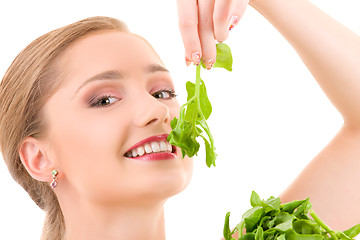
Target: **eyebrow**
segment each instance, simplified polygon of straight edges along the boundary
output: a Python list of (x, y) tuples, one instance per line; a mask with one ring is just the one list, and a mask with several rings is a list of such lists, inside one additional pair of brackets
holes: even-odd
[(145, 71), (147, 73), (151, 73), (160, 72), (158, 71), (163, 72), (169, 72), (168, 69), (167, 70), (164, 66), (157, 64), (152, 64), (148, 66)]
[[(125, 74), (123, 72), (115, 70), (108, 70), (95, 75), (96, 76), (91, 77), (82, 83), (75, 92), (74, 97), (79, 91), (79, 90), (89, 83), (94, 81), (103, 80), (119, 80), (124, 79)], [(163, 66), (158, 64), (149, 64), (144, 70), (145, 73), (166, 72), (170, 72)]]

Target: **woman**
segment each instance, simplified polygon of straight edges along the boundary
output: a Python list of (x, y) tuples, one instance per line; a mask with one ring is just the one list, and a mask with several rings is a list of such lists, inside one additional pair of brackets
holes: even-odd
[[(197, 224), (195, 228), (198, 229), (204, 227), (203, 229), (205, 229), (206, 232), (210, 232), (211, 229), (206, 229), (207, 226), (201, 221), (202, 219), (209, 218), (213, 221), (215, 220), (216, 221), (213, 217), (205, 217), (197, 212), (195, 212), (196, 220), (196, 224)], [(58, 174), (59, 175), (55, 176), (55, 181), (56, 181), (58, 185), (54, 190), (56, 191), (60, 190), (61, 184), (63, 184), (64, 176), (61, 176), (61, 174), (65, 174), (57, 168), (58, 172)], [(221, 210), (221, 219), (219, 218), (217, 219), (219, 223), (220, 224), (215, 224), (221, 228), (221, 226), (223, 220), (223, 216), (228, 209), (228, 207), (226, 206), (226, 210)], [(46, 186), (48, 189), (48, 184), (50, 184), (53, 182), (52, 177), (51, 170), (49, 174), (49, 172), (46, 173), (47, 178), (46, 180), (47, 182)], [(115, 98), (110, 98), (104, 102), (106, 103), (104, 104), (108, 104), (105, 102), (109, 101), (109, 103), (113, 103), (111, 104), (117, 103), (117, 99)], [(210, 199), (211, 205), (225, 205), (223, 202), (219, 203), (218, 201), (214, 204), (214, 199)], [(246, 191), (242, 191), (244, 194), (243, 198), (247, 199), (246, 200), (247, 203), (248, 201), (248, 197), (246, 193)], [(89, 211), (87, 217), (91, 217), (93, 212), (94, 212), (93, 210)], [(136, 231), (140, 231), (138, 230), (144, 226), (143, 224), (138, 228), (137, 227)], [(245, 168), (244, 170), (250, 173), (253, 171), (249, 171), (248, 168)], [(92, 229), (91, 227), (87, 227), (86, 231), (89, 231), (87, 230)], [(220, 234), (213, 237), (216, 239), (217, 239)], [(88, 223), (86, 222), (81, 225), (84, 226)], [(52, 225), (56, 228), (58, 227), (56, 223), (55, 225)], [(209, 212), (207, 216), (209, 215), (210, 216), (211, 212), (207, 210)], [(145, 233), (145, 231), (149, 232), (146, 228), (145, 230), (141, 230), (144, 231)], [(228, 29), (227, 22), (226, 25), (226, 29)], [(85, 150), (88, 151), (89, 151), (89, 147)], [(241, 157), (238, 161), (242, 161)], [(249, 181), (246, 185), (250, 185)], [(92, 177), (93, 179), (95, 181), (95, 177)], [(225, 200), (223, 199), (225, 198), (221, 197), (222, 200)], [(189, 234), (192, 236), (193, 234), (194, 233)], [(84, 235), (84, 237), (89, 237), (85, 235)], [(65, 115), (63, 114), (61, 117), (62, 117)], [(237, 176), (236, 178), (238, 179), (239, 177)], [(190, 221), (191, 219), (186, 219)], [(78, 128), (75, 129), (78, 131)], [(218, 166), (220, 166), (220, 161), (219, 164)], [(213, 174), (214, 174), (214, 172), (210, 173)], [(242, 185), (245, 185), (243, 182)], [(74, 200), (78, 200), (76, 199), (71, 199)], [(160, 226), (163, 226), (161, 223)], [(199, 230), (200, 233), (202, 230)], [(218, 138), (216, 139), (220, 139), (222, 138)], [(215, 170), (219, 170), (221, 169), (217, 169)], [(226, 176), (222, 176), (223, 178)], [(211, 179), (207, 179), (207, 181), (209, 180)], [(239, 204), (237, 203), (237, 205), (241, 205)], [(73, 223), (73, 221), (69, 223)], [(102, 239), (104, 238), (102, 235)], [(77, 210), (76, 208), (74, 211)], [(94, 126), (90, 127), (93, 128), (93, 127)], [(203, 163), (200, 164), (203, 165)], [(238, 185), (236, 184), (235, 184), (236, 186)], [(254, 187), (257, 188), (257, 186)], [(247, 192), (250, 193), (250, 191)], [(237, 199), (238, 199), (237, 197), (235, 198)], [(184, 222), (184, 220), (181, 221)], [(78, 238), (81, 239), (81, 237)], [(84, 123), (86, 122), (85, 120)], [(204, 170), (207, 171), (209, 170)], [(60, 204), (61, 206), (61, 201)], [(89, 219), (84, 219), (87, 220)], [(66, 219), (65, 222), (66, 224)], [(215, 235), (210, 235), (213, 236)], [(169, 238), (172, 239), (174, 238)], [(189, 4), (188, 6), (190, 6)], [(231, 46), (233, 46), (232, 44)], [(69, 139), (68, 137), (67, 139)], [(84, 152), (86, 153), (88, 152)], [(243, 175), (245, 175), (244, 173)], [(217, 179), (216, 181), (218, 181)], [(198, 191), (197, 189), (196, 191)], [(236, 197), (232, 197), (234, 198)], [(235, 200), (237, 201), (239, 200)], [(95, 212), (97, 212), (96, 210)], [(94, 218), (96, 218), (95, 216)], [(80, 227), (79, 229), (81, 229)], [(220, 231), (218, 232), (220, 233)], [(94, 236), (96, 236), (95, 234)], [(260, 69), (260, 66), (259, 67)], [(97, 124), (96, 125), (97, 127)], [(88, 154), (87, 155), (88, 157)]]
[(170, 120), (178, 114), (179, 106), (175, 98), (174, 87), (167, 69), (150, 45), (142, 38), (129, 32), (125, 24), (112, 18), (95, 17), (86, 19), (50, 32), (35, 40), (18, 55), (6, 73), (0, 85), (0, 114), (1, 150), (5, 161), (13, 177), (29, 194), (38, 206), (46, 211), (46, 216), (42, 239), (165, 239), (164, 222), (164, 203), (168, 198), (184, 189), (190, 180), (192, 171), (192, 160), (188, 158), (182, 159), (179, 150), (165, 141), (171, 130)]
[[(270, 22), (289, 42), (295, 49), (322, 89), (330, 100), (342, 115), (344, 122), (342, 128), (332, 140), (313, 160), (287, 189), (280, 196), (283, 202), (309, 197), (316, 212), (332, 227), (339, 230), (348, 228), (360, 222), (360, 192), (352, 188), (360, 183), (358, 171), (360, 167), (360, 93), (360, 37), (332, 19), (306, 0), (253, 0), (249, 3)], [(181, 31), (185, 47), (185, 57), (187, 64), (194, 62), (196, 65), (201, 57), (209, 69), (215, 60), (215, 40), (223, 41), (227, 38), (229, 30), (233, 29), (238, 23), (243, 14), (248, 3), (248, 0), (234, 1), (198, 1), (198, 5), (192, 0), (178, 0), (178, 7)]]

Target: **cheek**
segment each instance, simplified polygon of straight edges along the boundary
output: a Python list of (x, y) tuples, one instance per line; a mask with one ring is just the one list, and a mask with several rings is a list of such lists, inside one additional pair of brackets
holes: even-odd
[[(126, 124), (118, 120), (113, 117), (104, 122), (99, 123), (94, 119), (86, 121), (79, 121), (61, 122), (55, 132), (53, 144), (56, 148), (55, 150), (56, 157), (65, 176), (64, 181), (82, 195), (89, 199), (100, 201), (106, 201), (115, 198), (114, 188), (121, 189), (127, 186), (120, 185), (123, 183), (128, 183), (132, 181), (123, 165), (123, 159), (120, 153), (120, 149), (127, 135), (127, 131)], [(103, 199), (104, 195), (107, 198)]]
[(104, 114), (94, 115), (90, 117), (80, 112), (63, 114), (63, 117), (57, 117), (52, 123), (50, 140), (54, 150), (55, 156), (57, 161), (69, 180), (75, 184), (97, 184), (95, 181), (108, 179), (104, 175), (108, 174), (111, 170), (115, 171), (119, 171), (120, 153), (121, 146), (123, 146), (125, 139), (128, 134), (128, 125), (125, 118), (113, 116), (104, 117)]

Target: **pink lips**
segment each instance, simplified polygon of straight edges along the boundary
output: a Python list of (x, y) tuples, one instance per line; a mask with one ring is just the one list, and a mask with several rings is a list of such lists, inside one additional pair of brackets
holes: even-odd
[[(149, 161), (162, 160), (168, 160), (173, 159), (177, 157), (176, 153), (176, 149), (173, 145), (173, 150), (170, 154), (170, 152), (163, 152), (146, 154), (142, 156), (134, 157), (130, 158), (132, 159), (137, 160), (145, 160)], [(161, 134), (163, 135), (158, 135), (147, 138), (137, 143), (130, 148), (125, 152), (127, 152), (133, 149), (143, 145), (146, 143), (156, 141), (163, 141), (167, 139), (168, 135), (169, 134)]]

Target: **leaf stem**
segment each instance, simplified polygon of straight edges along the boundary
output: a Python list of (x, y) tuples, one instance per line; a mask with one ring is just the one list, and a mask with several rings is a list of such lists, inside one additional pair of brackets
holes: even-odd
[[(197, 67), (196, 65), (196, 73), (195, 92), (195, 96), (194, 96), (197, 101), (197, 107), (198, 113), (200, 116), (204, 121), (198, 121), (199, 124), (207, 134), (209, 138), (211, 149), (214, 149), (214, 142), (213, 137), (206, 122), (205, 117), (201, 109), (200, 100), (200, 89), (201, 79), (200, 75), (201, 67), (200, 63)], [(214, 159), (212, 163), (215, 167), (215, 164)], [(202, 122), (205, 124), (203, 126)]]
[(200, 64), (196, 66), (196, 75), (195, 90), (195, 98), (199, 98), (199, 94), (200, 90), (199, 92), (200, 84), (200, 72), (201, 66)]
[(196, 74), (195, 91), (195, 96), (194, 96), (197, 101), (197, 108), (199, 115), (200, 113), (201, 118), (204, 118), (204, 116), (201, 110), (200, 101), (200, 87), (201, 81), (200, 74), (201, 66), (200, 64), (196, 66)]
[[(205, 118), (201, 109), (200, 100), (200, 89), (201, 79), (200, 74), (201, 66), (200, 64), (196, 66), (196, 74), (195, 91), (195, 96), (194, 96), (197, 102), (196, 109), (197, 107), (197, 114), (199, 114), (201, 119), (203, 119), (205, 120)], [(201, 123), (199, 120), (200, 124), (209, 136), (209, 138), (211, 136), (211, 132), (210, 135), (209, 134), (209, 133), (204, 127)], [(205, 122), (204, 120), (206, 127), (208, 127), (206, 121)], [(212, 143), (213, 145), (213, 142)]]
[[(206, 121), (199, 121), (199, 124), (207, 134), (208, 135), (211, 146), (213, 147), (214, 143), (213, 138), (208, 126)], [(204, 126), (203, 124), (204, 122)]]
[(182, 105), (180, 109), (182, 109), (186, 107), (188, 105), (194, 101), (195, 97), (193, 96), (192, 98), (188, 100), (185, 104)]
[(338, 240), (338, 239), (334, 231), (321, 220), (316, 213), (312, 210), (310, 210), (309, 213), (314, 220), (316, 222), (328, 232), (333, 239), (334, 240)]

